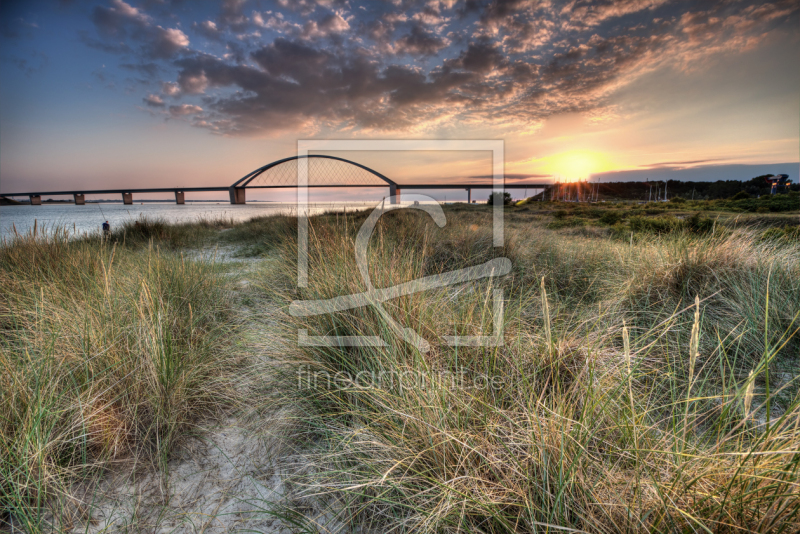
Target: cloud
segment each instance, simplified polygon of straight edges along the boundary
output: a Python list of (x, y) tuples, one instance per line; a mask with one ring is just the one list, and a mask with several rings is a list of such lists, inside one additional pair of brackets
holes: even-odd
[(201, 70), (196, 72), (186, 71), (179, 72), (178, 81), (178, 86), (183, 93), (190, 94), (203, 94), (209, 83), (206, 73)]
[(196, 115), (191, 124), (225, 135), (268, 135), (282, 129), (307, 132), (353, 130), (392, 132), (418, 132), (464, 124), (488, 124), (527, 129), (553, 115), (572, 113), (598, 118), (612, 115), (610, 96), (652, 70), (666, 68), (681, 70), (697, 69), (716, 54), (738, 53), (756, 46), (777, 30), (788, 35), (798, 24), (798, 6), (789, 0), (706, 3), (676, 3), (663, 0), (572, 0), (568, 2), (503, 0), (455, 5), (451, 2), (405, 2), (356, 10), (343, 0), (286, 2), (278, 11), (252, 10), (260, 5), (242, 0), (224, 0), (214, 21), (203, 17), (191, 25), (193, 38), (206, 45), (193, 48), (185, 32), (120, 0), (93, 9), (92, 19), (102, 40), (81, 37), (88, 45), (135, 56), (139, 61), (128, 61), (129, 68), (149, 69), (150, 78), (170, 69), (177, 81), (161, 83), (161, 95), (180, 101), (186, 95), (202, 95), (203, 110), (185, 111), (178, 105), (167, 108), (171, 116)]
[(750, 164), (713, 164), (692, 166), (687, 168), (668, 166), (633, 170), (617, 171), (593, 174), (591, 180), (602, 182), (626, 181), (665, 180), (700, 181), (735, 180), (748, 180), (754, 177), (766, 174), (779, 174), (786, 173), (796, 181), (799, 165), (797, 161), (784, 163), (756, 165)]
[(13, 18), (1, 17), (0, 24), (0, 35), (5, 38), (10, 39), (16, 39), (24, 36), (32, 39), (34, 35), (33, 30), (39, 29), (38, 23), (27, 21), (21, 17)]
[(216, 23), (210, 20), (206, 20), (199, 23), (194, 22), (191, 28), (204, 37), (211, 40), (220, 41), (224, 38), (224, 32), (219, 29)]
[(701, 160), (672, 161), (654, 163), (643, 166), (646, 168), (687, 168), (701, 165), (705, 165), (721, 161), (718, 159), (705, 159)]
[(285, 19), (282, 13), (273, 14), (272, 12), (267, 12), (263, 15), (258, 12), (253, 12), (252, 19), (253, 23), (258, 27), (274, 31), (280, 33), (299, 33), (302, 29), (301, 25), (297, 23), (291, 22)]
[(414, 25), (411, 30), (410, 33), (400, 38), (397, 43), (396, 53), (413, 55), (414, 56), (430, 56), (435, 55), (441, 50), (449, 45), (449, 40), (427, 31), (419, 25)]
[(452, 67), (459, 68), (469, 71), (483, 73), (490, 72), (508, 65), (507, 59), (499, 47), (488, 39), (484, 37), (468, 45), (467, 49), (461, 53), (457, 59), (446, 64)]
[(162, 93), (168, 96), (172, 96), (174, 97), (180, 95), (181, 91), (180, 87), (177, 83), (171, 82), (162, 82), (161, 87)]
[(204, 112), (200, 106), (188, 104), (182, 104), (180, 105), (173, 105), (169, 106), (168, 110), (171, 115), (176, 117), (197, 114)]
[(137, 72), (148, 77), (152, 78), (156, 77), (160, 69), (156, 63), (152, 62), (145, 63), (140, 63), (136, 64), (126, 63), (119, 64), (121, 68), (132, 71)]
[(221, 7), (221, 12), (219, 17), (219, 21), (222, 27), (229, 28), (237, 32), (243, 32), (248, 28), (249, 21), (243, 12), (245, 0), (224, 0)]
[(609, 19), (622, 17), (647, 10), (653, 10), (668, 3), (670, 0), (574, 0), (564, 5), (560, 13), (568, 16), (571, 23), (580, 26), (591, 27), (596, 26)]
[(109, 36), (117, 36), (124, 35), (130, 27), (141, 29), (147, 28), (150, 24), (152, 19), (142, 12), (121, 0), (111, 0), (110, 7), (100, 6), (96, 6), (92, 13), (92, 20), (99, 31), (103, 34)]
[(164, 28), (157, 26), (153, 32), (153, 40), (145, 46), (146, 49), (151, 57), (166, 59), (173, 57), (179, 51), (189, 46), (189, 41), (188, 36), (179, 29), (175, 28)]
[(154, 94), (150, 94), (143, 99), (143, 100), (147, 106), (154, 107), (164, 107), (165, 105), (162, 98), (159, 96)]
[(112, 0), (109, 7), (97, 6), (93, 9), (91, 18), (99, 34), (107, 40), (116, 39), (114, 43), (83, 39), (89, 45), (112, 52), (125, 52), (131, 49), (123, 40), (129, 38), (140, 45), (140, 50), (143, 56), (150, 59), (170, 59), (178, 52), (188, 47), (190, 43), (187, 35), (181, 30), (177, 28), (167, 28), (154, 24), (152, 17), (121, 0)]
[[(519, 181), (528, 180), (532, 178), (552, 178), (552, 174), (514, 173), (504, 173), (504, 179), (507, 181)], [(494, 175), (490, 174), (483, 174), (481, 175), (475, 175), (467, 176), (466, 179), (469, 182), (476, 181), (479, 183), (484, 183), (493, 180)], [(456, 179), (459, 177), (454, 177), (452, 178)]]
[(339, 13), (330, 13), (318, 21), (309, 21), (304, 25), (300, 34), (304, 38), (311, 38), (315, 39), (327, 37), (345, 32), (351, 28), (349, 24)]
[(413, 14), (411, 18), (413, 20), (426, 25), (440, 25), (445, 23), (450, 19), (441, 14), (437, 6), (432, 6), (428, 5), (423, 10)]
[(25, 58), (13, 57), (6, 57), (2, 59), (11, 62), (24, 73), (27, 78), (42, 70), (48, 65), (49, 61), (48, 57), (44, 54), (40, 52), (35, 51), (28, 54)]

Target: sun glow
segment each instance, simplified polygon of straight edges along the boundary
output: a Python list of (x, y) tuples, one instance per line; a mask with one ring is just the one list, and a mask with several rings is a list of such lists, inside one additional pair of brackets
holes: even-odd
[(564, 181), (588, 180), (593, 173), (598, 173), (613, 170), (614, 166), (606, 154), (600, 152), (576, 149), (547, 156), (538, 160), (540, 170), (551, 174), (557, 179)]

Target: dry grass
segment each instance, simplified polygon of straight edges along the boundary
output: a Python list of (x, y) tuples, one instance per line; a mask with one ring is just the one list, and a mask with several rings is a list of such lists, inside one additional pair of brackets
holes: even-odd
[[(677, 234), (633, 242), (577, 237), (524, 224), (508, 232), (506, 249), (493, 251), (485, 212), (449, 211), (448, 227), (440, 231), (423, 218), (401, 212), (384, 217), (372, 239), (369, 257), (373, 285), (380, 287), (482, 262), (495, 254), (511, 257), (515, 270), (505, 278), (414, 294), (384, 304), (392, 317), (432, 342), (426, 354), (399, 340), (385, 320), (370, 308), (286, 321), (286, 336), (296, 336), (299, 327), (314, 335), (380, 335), (387, 347), (299, 347), (274, 370), (283, 376), (282, 399), (308, 414), (296, 423), (314, 449), (316, 470), (296, 476), (307, 494), (334, 497), (341, 505), (340, 519), (386, 532), (556, 532), (573, 530), (595, 532), (797, 532), (799, 517), (800, 402), (796, 379), (800, 301), (800, 251), (763, 242), (748, 230), (703, 235)], [(353, 257), (353, 239), (364, 216), (312, 218), (309, 288), (293, 288), (296, 252), (292, 241), (278, 247), (284, 265), (264, 281), (265, 290), (281, 301), (329, 298), (365, 290)], [(448, 347), (440, 336), (492, 331), (490, 288), (505, 288), (505, 345), (498, 347)]]
[[(93, 238), (71, 241), (64, 233), (19, 237), (0, 248), (0, 513), (28, 532), (65, 529), (84, 510), (73, 486), (91, 487), (114, 462), (152, 462), (165, 469), (168, 455), (200, 422), (236, 402), (235, 382), (262, 380), (261, 405), (252, 406), (251, 418), (271, 412), (276, 400), (297, 416), (291, 428), (310, 456), (286, 487), (329, 502), (338, 522), (385, 532), (798, 532), (799, 513), (800, 413), (797, 372), (800, 355), (800, 252), (789, 239), (766, 239), (758, 228), (715, 227), (712, 232), (641, 233), (619, 239), (616, 230), (590, 226), (549, 230), (550, 216), (508, 211), (505, 248), (493, 249), (487, 207), (448, 207), (448, 226), (439, 230), (425, 217), (402, 211), (383, 217), (372, 237), (368, 257), (373, 285), (378, 288), (483, 262), (500, 255), (512, 259), (513, 270), (508, 276), (411, 294), (383, 304), (392, 318), (432, 343), (428, 353), (401, 341), (383, 316), (370, 307), (307, 318), (293, 318), (269, 307), (262, 335), (285, 336), (288, 353), (259, 377), (243, 361), (232, 341), (239, 328), (219, 266), (162, 250), (209, 242), (226, 223), (174, 227), (158, 222), (126, 229), (109, 242)], [(271, 254), (261, 273), (261, 291), (281, 307), (296, 299), (321, 299), (365, 291), (353, 254), (354, 238), (367, 213), (311, 218), (309, 288), (295, 288), (296, 226), (290, 217), (271, 217), (235, 226), (217, 239), (240, 246), (247, 255)], [(448, 347), (442, 336), (493, 333), (492, 289), (503, 288), (504, 344), (494, 347)], [(381, 336), (386, 347), (299, 347), (293, 342), (302, 327), (311, 335)], [(322, 530), (294, 501), (281, 510), (266, 502), (264, 511), (300, 528)]]
[(115, 462), (146, 462), (165, 468), (168, 456), (199, 420), (215, 415), (235, 399), (232, 378), (240, 360), (229, 336), (235, 336), (236, 328), (225, 286), (214, 264), (183, 260), (182, 256), (160, 251), (155, 245), (133, 248), (94, 237), (76, 240), (58, 230), (44, 234), (20, 236), (4, 243), (0, 251), (0, 397), (0, 521), (10, 521), (27, 532), (67, 528), (84, 507), (73, 491), (73, 484), (89, 485)]

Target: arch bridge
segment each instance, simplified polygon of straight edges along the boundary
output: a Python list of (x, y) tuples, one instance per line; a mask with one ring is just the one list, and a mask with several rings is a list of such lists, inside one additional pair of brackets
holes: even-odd
[[(185, 204), (185, 193), (190, 192), (228, 191), (231, 204), (246, 204), (246, 189), (277, 189), (298, 187), (298, 165), (306, 165), (307, 188), (365, 188), (386, 187), (390, 196), (396, 199), (400, 198), (401, 190), (466, 190), (468, 194), (468, 202), (472, 203), (472, 189), (493, 189), (493, 183), (399, 184), (377, 171), (359, 163), (339, 157), (326, 155), (308, 155), (306, 156), (293, 156), (272, 162), (253, 171), (229, 186), (212, 187), (125, 188), (103, 189), (89, 189), (8, 193), (0, 193), (0, 197), (29, 197), (31, 205), (41, 205), (43, 196), (72, 196), (76, 205), (85, 205), (85, 195), (104, 194), (120, 195), (124, 204), (133, 204), (133, 195), (144, 193), (174, 193), (176, 204)], [(504, 188), (549, 188), (551, 183), (512, 183)]]

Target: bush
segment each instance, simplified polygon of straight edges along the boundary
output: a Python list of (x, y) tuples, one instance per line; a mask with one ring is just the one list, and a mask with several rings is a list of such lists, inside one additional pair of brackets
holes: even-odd
[(671, 203), (676, 204), (682, 204), (687, 202), (687, 200), (685, 198), (678, 196), (671, 198), (670, 201)]
[(564, 228), (585, 226), (586, 222), (584, 219), (577, 217), (572, 217), (567, 219), (557, 219), (548, 224), (546, 228), (553, 229), (559, 229)]
[(706, 233), (711, 231), (714, 227), (714, 221), (710, 218), (703, 216), (699, 211), (685, 220), (685, 225), (687, 229), (693, 233)]
[(595, 208), (590, 208), (587, 212), (587, 216), (591, 217), (592, 218), (600, 218), (608, 211), (603, 209)]
[(667, 234), (679, 229), (683, 226), (681, 221), (671, 216), (651, 218), (641, 217), (636, 216), (629, 219), (629, 224), (632, 231), (637, 232), (643, 232), (659, 234)]
[(749, 194), (745, 191), (741, 191), (730, 197), (730, 200), (741, 200), (748, 199), (752, 198), (750, 194)]
[[(502, 192), (502, 201), (503, 205), (507, 205), (511, 204), (512, 200), (510, 193), (506, 192)], [(494, 205), (494, 201), (495, 195), (501, 195), (501, 192), (493, 192), (488, 199), (487, 204)]]
[(599, 219), (601, 223), (611, 226), (613, 226), (621, 221), (623, 215), (619, 211), (615, 210), (610, 211), (606, 211)]
[(796, 244), (800, 243), (800, 227), (787, 226), (782, 228), (770, 228), (763, 233), (761, 237), (761, 241), (774, 241), (778, 243), (792, 244)]

